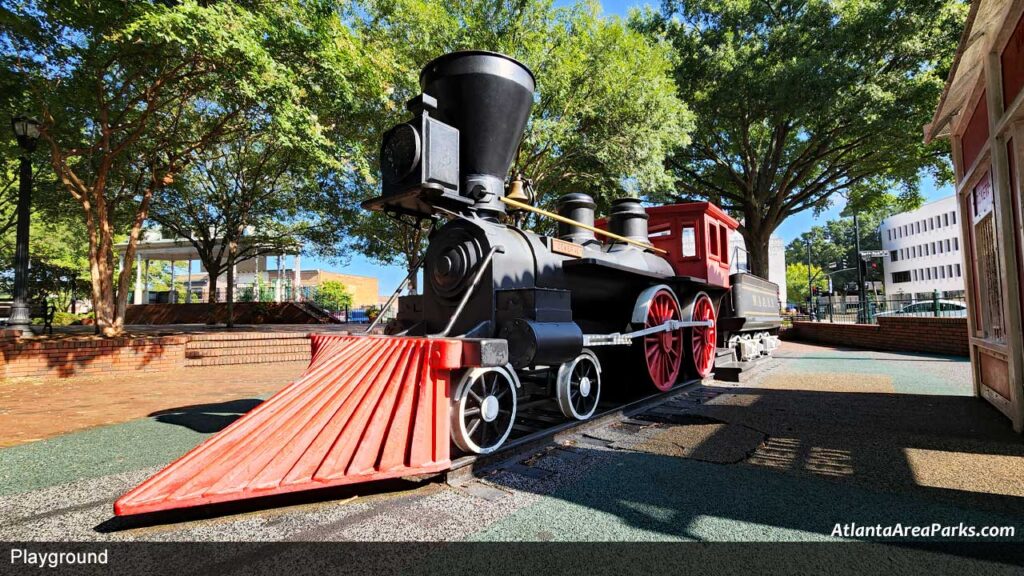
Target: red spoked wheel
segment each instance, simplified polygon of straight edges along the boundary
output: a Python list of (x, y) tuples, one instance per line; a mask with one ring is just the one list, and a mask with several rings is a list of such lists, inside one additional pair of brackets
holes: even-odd
[[(649, 377), (656, 388), (661, 391), (667, 391), (675, 384), (679, 375), (684, 350), (682, 330), (664, 331), (645, 336), (643, 342), (643, 350)], [(661, 325), (670, 320), (681, 320), (681, 311), (678, 303), (672, 292), (665, 288), (656, 292), (651, 299), (644, 327), (649, 328)]]
[(712, 300), (707, 294), (700, 292), (695, 297), (690, 307), (691, 313), (691, 320), (712, 320), (712, 326), (691, 327), (688, 331), (688, 340), (690, 344), (690, 353), (688, 357), (689, 367), (695, 375), (702, 379), (709, 375), (713, 369), (717, 346), (716, 314)]

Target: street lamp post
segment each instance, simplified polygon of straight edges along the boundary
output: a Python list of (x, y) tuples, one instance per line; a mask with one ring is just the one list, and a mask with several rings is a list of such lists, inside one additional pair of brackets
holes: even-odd
[(29, 234), (32, 180), (31, 153), (35, 150), (39, 135), (39, 123), (34, 119), (22, 116), (12, 119), (12, 125), (17, 141), (23, 152), (20, 159), (19, 189), (17, 207), (16, 243), (14, 265), (15, 277), (12, 309), (8, 323), (10, 328), (20, 330), (25, 337), (31, 335), (31, 318), (28, 300)]

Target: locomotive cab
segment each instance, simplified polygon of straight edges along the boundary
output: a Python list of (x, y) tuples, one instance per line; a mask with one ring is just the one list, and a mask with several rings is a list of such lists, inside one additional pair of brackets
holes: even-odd
[(707, 201), (647, 208), (649, 219), (649, 242), (667, 253), (664, 257), (672, 267), (677, 276), (697, 279), (711, 286), (726, 289), (730, 288), (729, 236), (740, 224), (715, 205)]

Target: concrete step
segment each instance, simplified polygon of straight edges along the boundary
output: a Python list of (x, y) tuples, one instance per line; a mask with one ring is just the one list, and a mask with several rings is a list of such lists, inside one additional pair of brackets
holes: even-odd
[(208, 333), (191, 335), (185, 347), (185, 365), (190, 367), (241, 364), (251, 364), (298, 361), (310, 361), (310, 349), (309, 334), (305, 332), (286, 332), (278, 333), (256, 332), (231, 332), (229, 333)]
[(261, 357), (297, 354), (304, 354), (309, 355), (310, 351), (309, 343), (285, 346), (245, 346), (196, 349), (186, 349), (184, 356), (188, 359), (233, 356), (251, 356), (253, 362), (259, 362)]
[(309, 342), (308, 338), (300, 339), (269, 339), (235, 340), (205, 341), (191, 342), (186, 343), (186, 350), (198, 350), (249, 347), (264, 347), (269, 348), (295, 346), (308, 346)]
[(303, 354), (282, 354), (278, 355), (262, 356), (257, 359), (247, 355), (197, 358), (185, 358), (185, 367), (197, 367), (227, 365), (233, 365), (263, 363), (296, 362), (300, 361), (307, 362), (311, 359), (308, 351)]

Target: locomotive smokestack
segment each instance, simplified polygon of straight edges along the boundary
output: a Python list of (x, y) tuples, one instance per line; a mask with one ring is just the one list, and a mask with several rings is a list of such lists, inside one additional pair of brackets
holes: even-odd
[(532, 72), (522, 64), (508, 56), (484, 51), (463, 51), (443, 55), (426, 65), (420, 75), (421, 90), (437, 100), (437, 118), (459, 130), (459, 160), (460, 194), (473, 199), (475, 208), (483, 213), (492, 215), (504, 213), (505, 209), (499, 199), (504, 193), (504, 183), (526, 126), (533, 100), (535, 82)]

